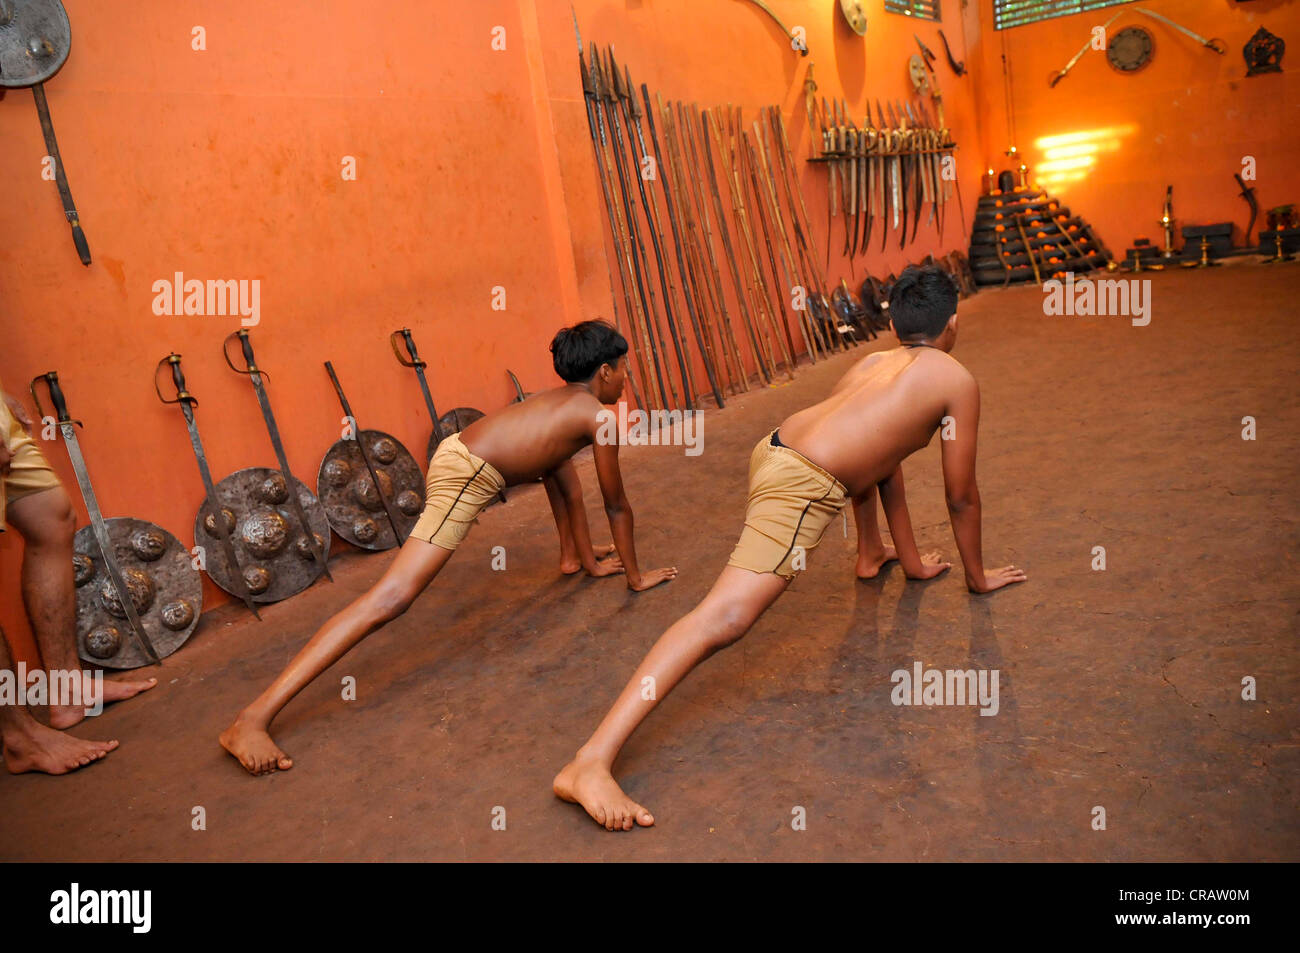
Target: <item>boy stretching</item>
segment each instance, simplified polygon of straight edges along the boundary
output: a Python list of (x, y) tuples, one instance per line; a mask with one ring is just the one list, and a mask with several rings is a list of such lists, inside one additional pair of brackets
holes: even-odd
[[(744, 529), (725, 569), (703, 601), (661, 635), (590, 739), (556, 777), (552, 788), (561, 799), (578, 803), (600, 824), (610, 831), (653, 825), (653, 815), (623, 792), (610, 773), (617, 754), (638, 725), (687, 673), (711, 654), (741, 638), (788, 585), (835, 515), (851, 502), (858, 531), (857, 577), (872, 578), (889, 560), (898, 559), (908, 579), (931, 579), (951, 567), (937, 553), (920, 556), (914, 540), (904, 494), (901, 460), (925, 446), (943, 423), (942, 467), (951, 522), (970, 592), (986, 593), (1027, 578), (1016, 566), (985, 571), (981, 555), (981, 505), (974, 474), (980, 396), (973, 376), (949, 354), (957, 336), (957, 291), (950, 278), (936, 266), (908, 267), (892, 289), (888, 311), (901, 347), (865, 356), (841, 380), (825, 400), (790, 417), (757, 444), (750, 458), (748, 503)], [(876, 521), (877, 489), (895, 545), (883, 544)]]
[[(268, 734), (269, 723), (298, 692), (368, 635), (405, 612), (449, 560), (482, 509), (505, 487), (543, 479), (559, 535), (561, 572), (585, 571), (596, 578), (625, 572), (628, 588), (639, 592), (676, 577), (675, 567), (639, 571), (633, 543), (633, 515), (622, 485), (616, 444), (596, 439), (603, 404), (613, 404), (621, 395), (627, 373), (627, 342), (613, 327), (601, 321), (588, 321), (560, 331), (551, 344), (555, 371), (567, 384), (514, 403), (441, 441), (427, 471), (426, 508), (391, 566), (373, 588), (324, 624), (265, 692), (249, 705), (220, 736), (220, 744), (254, 775), (289, 769), (293, 763)], [(591, 542), (580, 482), (570, 458), (586, 445), (592, 445), (597, 474), (614, 543), (595, 550)]]

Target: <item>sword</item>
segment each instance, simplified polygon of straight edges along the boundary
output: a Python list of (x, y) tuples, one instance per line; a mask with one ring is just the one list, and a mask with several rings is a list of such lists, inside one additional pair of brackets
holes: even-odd
[(1258, 205), (1255, 195), (1255, 188), (1247, 185), (1240, 173), (1234, 173), (1234, 177), (1243, 190), (1238, 194), (1249, 203), (1250, 211), (1250, 216), (1245, 235), (1247, 248), (1251, 245), (1250, 235), (1254, 227), (1258, 212)]
[(55, 165), (56, 185), (81, 263), (87, 266), (91, 263), (91, 255), (88, 245), (70, 189), (53, 127), (48, 105), (42, 83), (36, 83), (32, 88), (41, 128), (48, 153)]
[[(257, 367), (248, 329), (241, 328), (227, 337), (223, 343), (223, 356), (232, 370), (250, 377), (253, 384), (279, 465), (287, 486), (288, 494), (303, 531), (314, 561), (328, 580), (333, 581), (327, 565), (327, 558), (318, 544), (299, 497), (297, 482), (291, 472), (262, 378), (265, 373)], [(228, 344), (235, 338), (239, 339), (247, 370), (241, 370), (231, 361)]]
[(379, 497), (399, 547), (406, 541), (389, 498), (383, 493), (379, 478), (361, 434), (361, 430), (346, 398), (331, 362), (326, 361), (324, 365), (330, 377), (345, 415), (353, 424), (356, 444), (371, 478), (376, 493)]
[(1221, 55), (1226, 53), (1226, 45), (1222, 39), (1215, 38), (1207, 39), (1189, 29), (1184, 27), (1164, 16), (1144, 8), (1134, 8), (1134, 10), (1162, 22), (1196, 41), (1206, 47)]
[(36, 391), (36, 383), (44, 381), (57, 415), (57, 421), (84, 500), (94, 536), (119, 603), (125, 613), (133, 635), (149, 659), (156, 664), (161, 664), (161, 660), (141, 622), (117, 562), (115, 551), (93, 489), (75, 431), (75, 425), (81, 425), (69, 416), (56, 371), (51, 371), (31, 379), (30, 391), (41, 419), (46, 416)]
[[(254, 603), (231, 539), (226, 527), (220, 502), (217, 496), (192, 409), (199, 402), (186, 388), (186, 382), (180, 366), (181, 356), (173, 352), (160, 361), (155, 372), (155, 389), (161, 401), (166, 404), (179, 404), (184, 415), (192, 446), (205, 490), (205, 502), (212, 520), (214, 532), (222, 546), (223, 553), (236, 581), (237, 593), (251, 613), (260, 620), (260, 615)], [(172, 378), (177, 390), (176, 399), (164, 398), (158, 383), (158, 372), (164, 364), (170, 364)]]
[[(1054, 88), (1073, 68), (1090, 47), (1092, 42), (1091, 37), (1070, 60), (1064, 68), (1049, 78), (1049, 87)], [(1120, 11), (1110, 18), (1102, 27), (1103, 34), (1124, 11)]]
[[(415, 369), (427, 409), (432, 421), (433, 431), (437, 443), (441, 443), (444, 437), (428, 385), (424, 369), (428, 365), (419, 356), (409, 328), (403, 328), (390, 334), (390, 344), (398, 361), (404, 366), (411, 367)], [(398, 346), (399, 337), (404, 343), (408, 355), (404, 357)]]

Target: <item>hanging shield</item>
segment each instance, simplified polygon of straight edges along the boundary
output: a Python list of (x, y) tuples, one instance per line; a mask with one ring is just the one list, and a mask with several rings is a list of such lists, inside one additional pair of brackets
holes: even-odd
[[(301, 529), (282, 473), (276, 468), (252, 467), (234, 472), (215, 485), (215, 493), (253, 601), (264, 604), (280, 601), (305, 589), (321, 574), (321, 564), (314, 560), (311, 545)], [(194, 540), (203, 549), (208, 574), (221, 589), (239, 596), (231, 573), (238, 569), (227, 564), (215, 527), (207, 528), (202, 506), (195, 520)], [(329, 553), (330, 527), (322, 502), (300, 481), (295, 479), (299, 499), (321, 553)]]
[[(345, 540), (363, 549), (378, 551), (389, 549), (398, 544), (356, 439), (340, 439), (325, 454), (318, 472), (318, 494), (332, 529)], [(358, 437), (365, 445), (380, 483), (379, 491), (391, 502), (403, 536), (409, 535), (425, 505), (425, 487), (420, 468), (408, 450), (393, 436), (378, 430), (362, 430)]]
[[(174, 535), (146, 520), (117, 517), (104, 520), (116, 560), (138, 617), (160, 659), (175, 652), (191, 636), (202, 610), (202, 586), (199, 574), (193, 567), (191, 554)], [(110, 669), (132, 669), (153, 663), (130, 635), (127, 615), (110, 580), (91, 526), (84, 526), (74, 536), (74, 575), (77, 597), (77, 641), (80, 658)]]
[(0, 0), (0, 86), (15, 88), (27, 87), (44, 82), (54, 76), (64, 64), (70, 52), (71, 32), (67, 14), (59, 0)]

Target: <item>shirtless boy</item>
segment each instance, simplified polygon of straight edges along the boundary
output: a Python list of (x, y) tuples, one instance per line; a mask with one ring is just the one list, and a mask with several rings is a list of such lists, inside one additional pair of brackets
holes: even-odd
[[(634, 550), (633, 515), (622, 486), (617, 445), (597, 440), (603, 404), (613, 404), (621, 395), (627, 373), (627, 342), (613, 327), (601, 321), (588, 321), (558, 332), (551, 345), (555, 370), (567, 384), (536, 395), (483, 418), (440, 442), (428, 470), (425, 510), (389, 569), (373, 588), (324, 624), (265, 692), (246, 708), (220, 736), (221, 745), (254, 775), (289, 769), (293, 763), (268, 735), (269, 723), (297, 693), (368, 635), (405, 612), (449, 560), (482, 509), (505, 487), (542, 479), (554, 515), (561, 546), (560, 568), (565, 574), (584, 570), (596, 578), (624, 572), (628, 588), (639, 592), (676, 577), (675, 567), (640, 571)], [(597, 474), (614, 543), (595, 551), (591, 542), (580, 482), (570, 458), (586, 445), (592, 445)]]
[[(908, 267), (892, 289), (888, 311), (901, 347), (868, 355), (849, 371), (823, 402), (794, 414), (756, 445), (750, 460), (748, 504), (744, 529), (727, 565), (702, 603), (670, 627), (651, 649), (593, 735), (553, 781), (554, 792), (564, 800), (578, 803), (608, 831), (653, 825), (653, 815), (623, 792), (610, 773), (617, 755), (636, 727), (688, 672), (713, 653), (741, 638), (794, 579), (796, 555), (816, 547), (829, 523), (851, 501), (858, 532), (857, 576), (873, 578), (887, 560), (898, 559), (908, 579), (931, 579), (951, 567), (936, 554), (918, 554), (905, 501), (901, 460), (927, 444), (946, 416), (952, 437), (942, 441), (942, 468), (951, 523), (970, 592), (983, 594), (1026, 579), (1014, 565), (985, 571), (981, 555), (981, 506), (974, 473), (980, 396), (973, 376), (949, 354), (957, 337), (957, 291), (950, 278), (937, 267)], [(878, 491), (894, 543), (885, 547), (878, 530), (875, 506)], [(653, 699), (643, 698), (643, 685), (654, 685)]]

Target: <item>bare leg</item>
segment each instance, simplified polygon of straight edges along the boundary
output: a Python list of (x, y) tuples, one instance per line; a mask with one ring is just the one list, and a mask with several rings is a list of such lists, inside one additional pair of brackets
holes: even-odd
[[(32, 771), (58, 775), (74, 771), (104, 757), (118, 746), (116, 739), (104, 742), (82, 740), (39, 724), (24, 707), (13, 705), (0, 705), (0, 747), (7, 770), (15, 774)], [(2, 632), (0, 632), (0, 670), (14, 671), (14, 667)]]
[[(21, 497), (8, 506), (7, 518), (23, 537), (25, 546), (22, 570), (22, 590), (25, 607), (41, 653), (43, 665), (50, 672), (78, 672), (83, 669), (76, 650), (76, 602), (72, 557), (76, 517), (70, 501), (62, 486)], [(103, 681), (104, 703), (123, 700), (155, 686), (156, 678), (136, 681)], [(50, 726), (54, 728), (67, 728), (83, 720), (85, 705), (51, 705), (49, 709)], [(90, 689), (93, 685), (88, 678), (82, 689)], [(89, 693), (83, 690), (83, 698), (89, 698)]]
[(553, 514), (561, 547), (560, 562), (560, 569), (563, 574), (571, 575), (581, 571), (582, 566), (572, 529), (567, 505), (562, 489), (554, 477), (547, 475), (543, 481), (545, 489)]
[(276, 745), (267, 732), (271, 721), (294, 696), (368, 635), (405, 612), (451, 557), (453, 551), (409, 537), (385, 575), (367, 592), (325, 623), (268, 688), (238, 715), (234, 723), (220, 735), (220, 743), (251, 773), (257, 775), (292, 768), (292, 760)]
[(853, 499), (852, 506), (858, 533), (858, 557), (855, 571), (858, 578), (869, 579), (877, 576), (882, 566), (887, 562), (898, 558), (894, 547), (885, 545), (879, 532), (876, 507), (877, 491), (874, 485), (861, 496)]
[(611, 776), (612, 766), (622, 746), (645, 717), (695, 666), (720, 649), (739, 640), (789, 584), (783, 577), (727, 566), (709, 593), (697, 607), (673, 624), (653, 646), (591, 738), (554, 780), (553, 791), (565, 801), (580, 803), (597, 822), (612, 831), (653, 824), (653, 818), (647, 810), (628, 798)]

